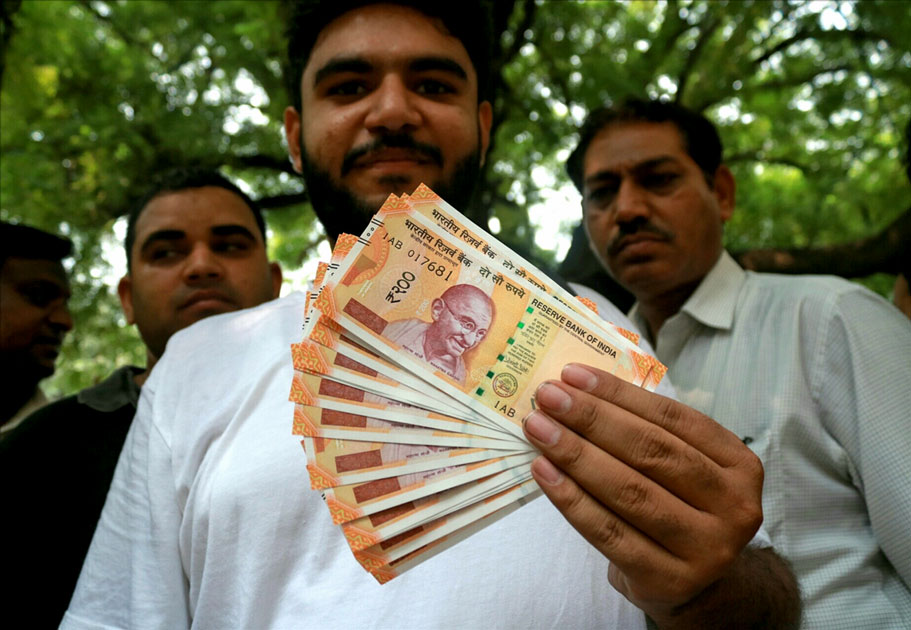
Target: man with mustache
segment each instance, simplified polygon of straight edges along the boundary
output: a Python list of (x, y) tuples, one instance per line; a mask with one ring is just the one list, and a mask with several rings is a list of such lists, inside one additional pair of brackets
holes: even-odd
[[(299, 341), (305, 297), (296, 294), (247, 312), (209, 320), (175, 335), (147, 384), (63, 628), (144, 625), (156, 627), (468, 628), (493, 627), (644, 628), (645, 616), (624, 595), (664, 627), (716, 627), (731, 616), (731, 602), (743, 627), (766, 619), (771, 626), (792, 627), (798, 618), (796, 593), (779, 558), (766, 549), (745, 548), (759, 525), (761, 471), (757, 459), (737, 438), (701, 414), (584, 366), (566, 366), (562, 381), (545, 384), (536, 393), (541, 411), (527, 418), (528, 436), (544, 452), (533, 473), (557, 507), (538, 499), (383, 586), (359, 566), (317, 492), (310, 491), (300, 443), (289, 433), (294, 406), (288, 400), (292, 371), (288, 345)], [(342, 230), (359, 233), (390, 193), (409, 193), (423, 181), (458, 207), (467, 205), (489, 142), (491, 107), (485, 87), (492, 44), (486, 3), (337, 1), (297, 4), (289, 23), (289, 55), (295, 105), (285, 111), (285, 130), (293, 163), (305, 176), (314, 207), (331, 239)]]
[(0, 227), (0, 349), (4, 389), (0, 411), (0, 440), (5, 440), (9, 434), (27, 415), (47, 402), (37, 383), (53, 374), (55, 361), (65, 335), (74, 326), (67, 304), (70, 294), (69, 282), (61, 261), (70, 255), (72, 244), (69, 240), (28, 226), (1, 222)]
[[(173, 333), (209, 316), (255, 306), (278, 296), (282, 274), (277, 264), (267, 262), (265, 226), (260, 209), (249, 197), (217, 172), (193, 168), (172, 170), (160, 176), (129, 214), (125, 246), (129, 271), (120, 281), (118, 290), (127, 323), (136, 325), (146, 347), (146, 369), (124, 365), (99, 384), (43, 408), (31, 416), (0, 445), (0, 472), (4, 479), (29, 480), (4, 491), (4, 507), (13, 516), (4, 523), (4, 541), (16, 540), (5, 553), (5, 567), (15, 578), (5, 610), (8, 619), (22, 620), (24, 626), (51, 627), (59, 624), (71, 596), (114, 473), (115, 466), (137, 406), (140, 389)], [(42, 592), (42, 607), (36, 610), (29, 594), (39, 587)]]
[(911, 326), (892, 305), (862, 287), (839, 278), (820, 276), (791, 277), (745, 272), (722, 247), (723, 226), (735, 209), (735, 180), (723, 162), (720, 138), (711, 123), (700, 115), (670, 103), (637, 100), (592, 112), (582, 129), (579, 145), (570, 158), (566, 169), (583, 196), (584, 223), (591, 246), (611, 274), (638, 298), (629, 315), (652, 343), (683, 401), (716, 419), (743, 439), (763, 460), (766, 476), (763, 502), (765, 525), (778, 551), (789, 560), (801, 582), (806, 628), (911, 628), (911, 537), (907, 536), (911, 513), (911, 433), (908, 420), (911, 407)]

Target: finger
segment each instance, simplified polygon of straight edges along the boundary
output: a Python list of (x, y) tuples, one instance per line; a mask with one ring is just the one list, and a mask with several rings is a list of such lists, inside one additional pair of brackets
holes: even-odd
[[(524, 421), (526, 433), (532, 443), (542, 451), (548, 462), (605, 508), (672, 552), (679, 555), (688, 555), (691, 543), (717, 526), (708, 515), (686, 503), (660, 485), (578, 435), (555, 423), (539, 410), (530, 414)], [(544, 471), (545, 462), (537, 465)], [(556, 477), (550, 485), (558, 485)]]
[(711, 510), (719, 495), (728, 492), (728, 476), (715, 462), (661, 426), (651, 423), (622, 408), (559, 382), (549, 381), (542, 384), (536, 392), (536, 400), (539, 406), (558, 421), (602, 450), (630, 466), (694, 507), (704, 510)]
[(723, 466), (732, 466), (741, 463), (748, 451), (738, 437), (707, 416), (681, 403), (634, 385), (595, 367), (579, 364), (567, 364), (561, 374), (561, 380), (568, 385), (622, 408), (663, 428)]
[(673, 604), (687, 601), (704, 587), (704, 572), (700, 571), (697, 576), (688, 565), (604, 506), (557, 468), (545, 457), (538, 457), (531, 463), (532, 474), (543, 492), (568, 521), (585, 539), (611, 562), (611, 584), (634, 602), (661, 601)]

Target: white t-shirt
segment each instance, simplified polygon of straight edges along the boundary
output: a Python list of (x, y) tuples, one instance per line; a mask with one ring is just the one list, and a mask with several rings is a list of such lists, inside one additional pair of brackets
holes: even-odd
[(124, 627), (279, 628), (644, 628), (644, 615), (610, 587), (607, 578), (608, 561), (582, 539), (545, 498), (539, 498), (489, 527), (382, 586), (356, 562), (318, 493), (311, 490), (301, 443), (291, 433), (293, 405), (287, 401), (292, 374), (289, 344), (300, 340), (304, 296), (296, 294), (250, 310), (208, 318), (174, 336), (145, 386), (94, 539), (62, 628)]

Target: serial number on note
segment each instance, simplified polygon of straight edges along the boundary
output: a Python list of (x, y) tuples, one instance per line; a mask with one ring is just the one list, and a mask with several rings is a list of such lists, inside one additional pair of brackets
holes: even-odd
[(413, 249), (409, 249), (408, 253), (408, 257), (418, 262), (420, 266), (425, 267), (428, 271), (433, 273), (437, 276), (446, 280), (450, 279), (453, 270), (442, 264), (434, 261), (427, 256)]

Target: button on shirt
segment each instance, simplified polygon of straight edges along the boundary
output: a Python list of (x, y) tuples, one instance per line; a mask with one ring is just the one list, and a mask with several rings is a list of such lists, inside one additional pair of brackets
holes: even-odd
[[(911, 324), (887, 301), (858, 285), (835, 277), (774, 275), (746, 272), (725, 252), (678, 314), (665, 322), (653, 344), (682, 401), (702, 411), (736, 433), (761, 457), (765, 468), (763, 502), (765, 526), (777, 550), (789, 559), (800, 581), (804, 603), (804, 628), (911, 628), (911, 332)], [(649, 330), (636, 303), (629, 316), (644, 331)]]

